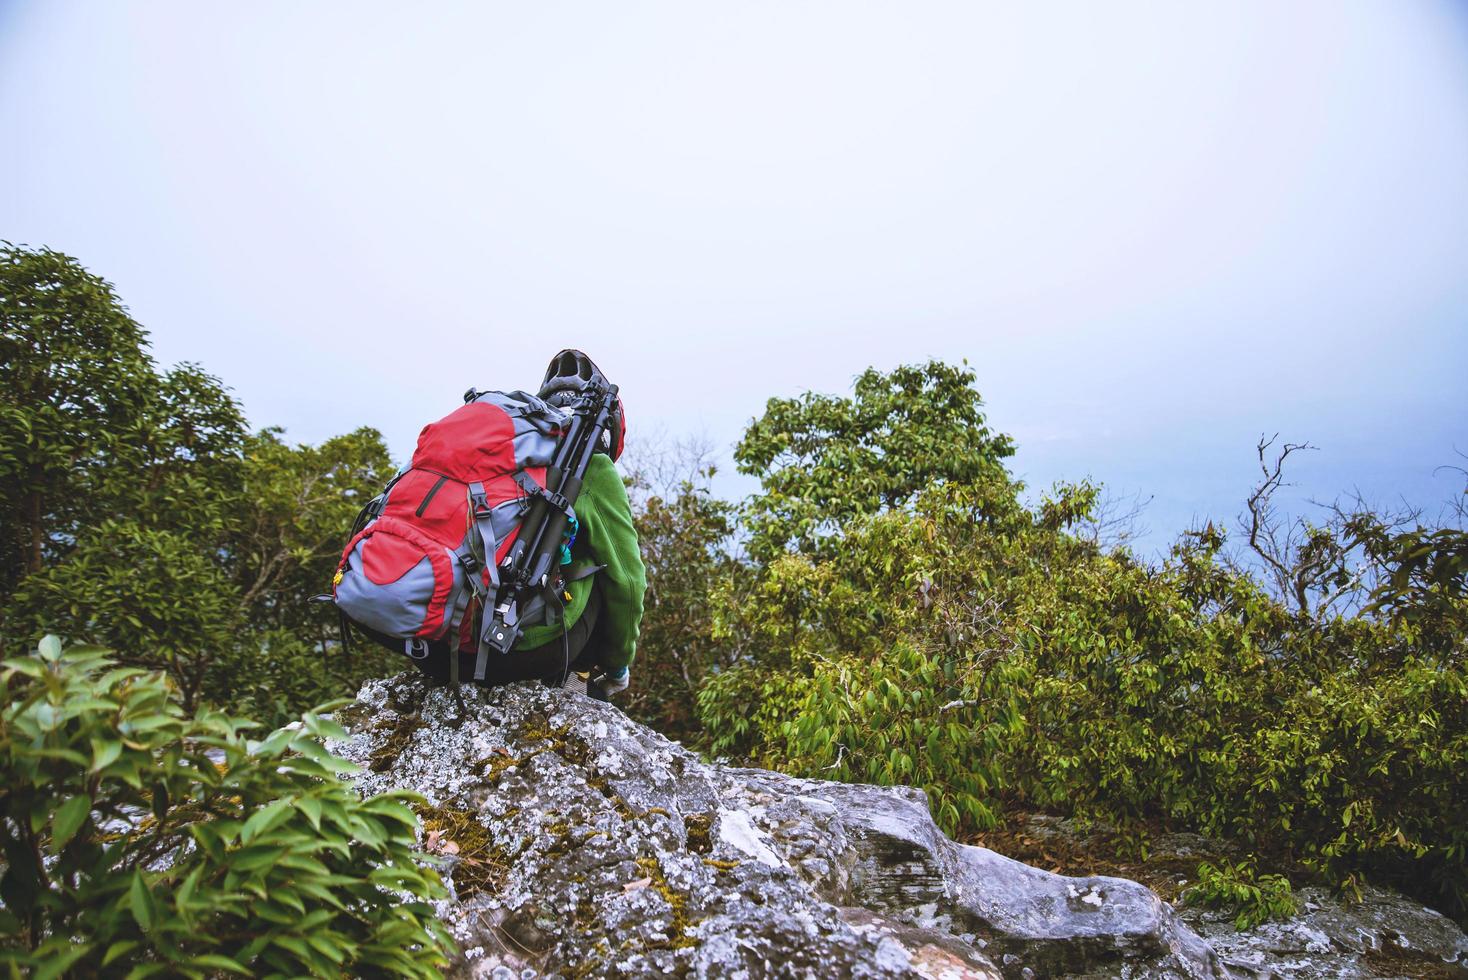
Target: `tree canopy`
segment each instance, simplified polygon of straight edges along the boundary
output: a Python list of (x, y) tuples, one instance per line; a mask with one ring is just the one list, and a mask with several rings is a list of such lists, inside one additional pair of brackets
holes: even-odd
[(267, 720), (281, 720), (349, 688), (352, 681), (380, 671), (388, 661), (370, 649), (349, 662), (334, 647), (335, 619), (308, 597), (326, 590), (347, 528), (358, 508), (390, 478), (393, 466), (379, 432), (364, 428), (316, 446), (290, 445), (279, 428), (250, 433), (242, 407), (220, 380), (189, 362), (161, 371), (150, 355), (146, 331), (131, 318), (110, 285), (58, 251), (0, 247), (0, 478), (22, 491), (0, 497), (0, 631), (11, 648), (29, 648), (47, 631), (107, 646), (125, 663), (168, 671), (188, 708), (208, 701), (248, 708)]
[[(776, 399), (750, 426), (735, 458), (763, 484), (746, 505), (752, 557), (744, 574), (719, 576), (712, 586), (712, 630), (730, 650), (698, 688), (699, 713), (708, 750), (810, 776), (923, 786), (941, 823), (958, 835), (992, 828), (1014, 807), (1042, 807), (1118, 825), (1140, 849), (1160, 825), (1247, 843), (1281, 867), (1307, 866), (1351, 887), (1368, 875), (1393, 882), (1461, 915), (1468, 909), (1468, 829), (1443, 815), (1461, 811), (1468, 785), (1468, 672), (1461, 525), (1431, 528), (1361, 508), (1336, 507), (1327, 521), (1277, 527), (1274, 575), (1257, 572), (1217, 524), (1185, 534), (1163, 562), (1145, 562), (1094, 534), (1101, 494), (1091, 484), (1061, 484), (1031, 503), (1002, 465), (1013, 444), (988, 430), (968, 370), (932, 363), (861, 375), (851, 395)], [(1312, 601), (1353, 590), (1344, 603)]]
[(904, 366), (885, 374), (872, 369), (857, 377), (852, 398), (809, 393), (793, 399), (770, 399), (762, 416), (751, 423), (734, 452), (739, 472), (760, 478), (761, 492), (752, 499), (746, 516), (752, 554), (768, 558), (787, 547), (815, 553), (854, 518), (903, 505), (934, 484), (975, 480), (1003, 473), (1002, 460), (1015, 452), (1011, 439), (988, 428), (972, 370), (932, 361), (922, 365)]

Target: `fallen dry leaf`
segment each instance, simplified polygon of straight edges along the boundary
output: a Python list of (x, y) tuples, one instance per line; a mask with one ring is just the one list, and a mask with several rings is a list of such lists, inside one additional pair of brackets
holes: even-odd
[(635, 891), (647, 888), (651, 883), (652, 879), (649, 877), (645, 877), (622, 885), (624, 894), (629, 894)]

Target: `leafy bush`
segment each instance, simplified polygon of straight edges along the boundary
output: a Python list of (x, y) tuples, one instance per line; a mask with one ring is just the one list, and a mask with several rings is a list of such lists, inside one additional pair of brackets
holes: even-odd
[(238, 712), (271, 728), (286, 724), (299, 717), (302, 705), (317, 705), (356, 693), (364, 678), (387, 676), (404, 669), (404, 656), (367, 640), (354, 641), (347, 655), (334, 643), (325, 650), (295, 630), (274, 629), (252, 635), (251, 642), (256, 645), (244, 653), (236, 663), (223, 663), (207, 690), (211, 703), (232, 703)]
[(178, 690), (186, 710), (194, 711), (210, 687), (239, 681), (234, 670), (223, 669), (244, 625), (238, 590), (210, 556), (201, 551), (197, 542), (175, 531), (146, 529), (131, 521), (107, 520), (96, 526), (65, 559), (24, 578), (12, 599), (7, 626), (21, 638), (46, 633), (46, 624), (68, 639), (97, 643), (126, 653), (120, 658), (129, 666), (166, 671)]
[(694, 698), (707, 672), (723, 664), (727, 652), (714, 637), (710, 595), (715, 583), (742, 571), (726, 546), (734, 530), (735, 506), (712, 495), (709, 485), (716, 469), (708, 461), (709, 450), (698, 442), (686, 441), (670, 445), (654, 436), (650, 441), (636, 443), (630, 456), (624, 458), (635, 527), (648, 581), (639, 639), (634, 684), (617, 702), (632, 717), (673, 738), (695, 745), (702, 737)]
[(205, 703), (239, 705), (241, 688), (250, 693), (260, 717), (282, 721), (319, 702), (350, 693), (366, 678), (380, 674), (391, 659), (373, 647), (346, 659), (335, 640), (336, 617), (308, 597), (328, 588), (351, 518), (394, 472), (380, 433), (366, 427), (313, 446), (287, 444), (277, 428), (250, 435), (241, 406), (220, 380), (191, 364), (160, 370), (148, 353), (147, 333), (131, 318), (110, 285), (61, 253), (0, 244), (0, 479), (16, 492), (0, 495), (0, 640), (7, 649), (29, 649), (51, 628), (76, 641), (105, 644), (124, 665), (168, 671), (190, 711)]
[[(801, 774), (920, 785), (929, 792), (936, 819), (953, 833), (985, 829), (1010, 805), (1047, 808), (1111, 823), (1139, 850), (1157, 825), (1185, 828), (1234, 841), (1272, 859), (1306, 863), (1342, 883), (1364, 874), (1399, 885), (1460, 916), (1468, 907), (1468, 825), (1454, 818), (1468, 798), (1468, 666), (1462, 628), (1466, 604), (1452, 572), (1422, 575), (1418, 591), (1392, 595), (1392, 615), (1313, 616), (1294, 608), (1224, 553), (1227, 535), (1212, 525), (1184, 537), (1168, 559), (1154, 565), (1103, 547), (1080, 529), (1094, 517), (1098, 494), (1088, 485), (1062, 486), (1031, 506), (1008, 475), (984, 470), (976, 479), (944, 479), (874, 510), (861, 498), (812, 546), (793, 535), (787, 548), (751, 570), (751, 586), (716, 596), (715, 629), (747, 654), (710, 677), (698, 697), (712, 749)], [(807, 455), (820, 453), (805, 424), (783, 412), (751, 427), (771, 447), (793, 439)], [(955, 434), (908, 433), (918, 445), (955, 445)], [(1457, 539), (1438, 536), (1433, 542), (1448, 563)], [(835, 459), (851, 457), (846, 439), (835, 438)], [(1431, 608), (1430, 630), (1407, 611)], [(1400, 561), (1425, 553), (1409, 540)], [(1387, 579), (1412, 586), (1411, 572)]]
[(1284, 876), (1272, 874), (1258, 875), (1252, 862), (1246, 861), (1235, 865), (1225, 861), (1216, 866), (1206, 862), (1200, 864), (1197, 872), (1198, 881), (1183, 892), (1184, 901), (1228, 910), (1236, 914), (1235, 926), (1240, 932), (1268, 921), (1285, 919), (1295, 914), (1297, 907), (1289, 881)]
[(344, 734), (332, 722), (314, 713), (256, 743), (243, 734), (252, 724), (208, 710), (191, 719), (172, 700), (164, 676), (115, 666), (99, 648), (63, 648), (55, 637), (45, 638), (34, 655), (6, 659), (0, 679), (5, 707), (0, 715), (0, 837), (7, 865), (0, 886), (0, 963), (38, 977), (74, 976), (355, 975), (438, 976), (448, 939), (428, 902), (445, 894), (436, 872), (422, 865), (414, 849), (417, 822), (405, 793), (362, 799), (339, 776), (353, 767), (326, 752), (319, 740)]

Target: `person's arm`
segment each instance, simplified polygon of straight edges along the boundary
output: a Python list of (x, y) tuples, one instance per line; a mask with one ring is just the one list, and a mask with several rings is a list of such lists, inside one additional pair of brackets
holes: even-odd
[(611, 674), (618, 673), (633, 662), (642, 618), (646, 576), (625, 485), (610, 458), (599, 453), (591, 457), (577, 505), (592, 559), (606, 568), (596, 574), (596, 585), (603, 601), (597, 633), (605, 644), (598, 654), (599, 664)]

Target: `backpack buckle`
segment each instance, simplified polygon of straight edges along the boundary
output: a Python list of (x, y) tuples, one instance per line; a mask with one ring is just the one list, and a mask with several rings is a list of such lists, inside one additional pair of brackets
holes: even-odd
[(562, 494), (542, 486), (522, 470), (514, 474), (514, 479), (525, 494), (523, 506), (528, 507), (529, 501), (537, 497), (543, 499), (557, 510), (567, 513), (571, 512), (572, 503)]

